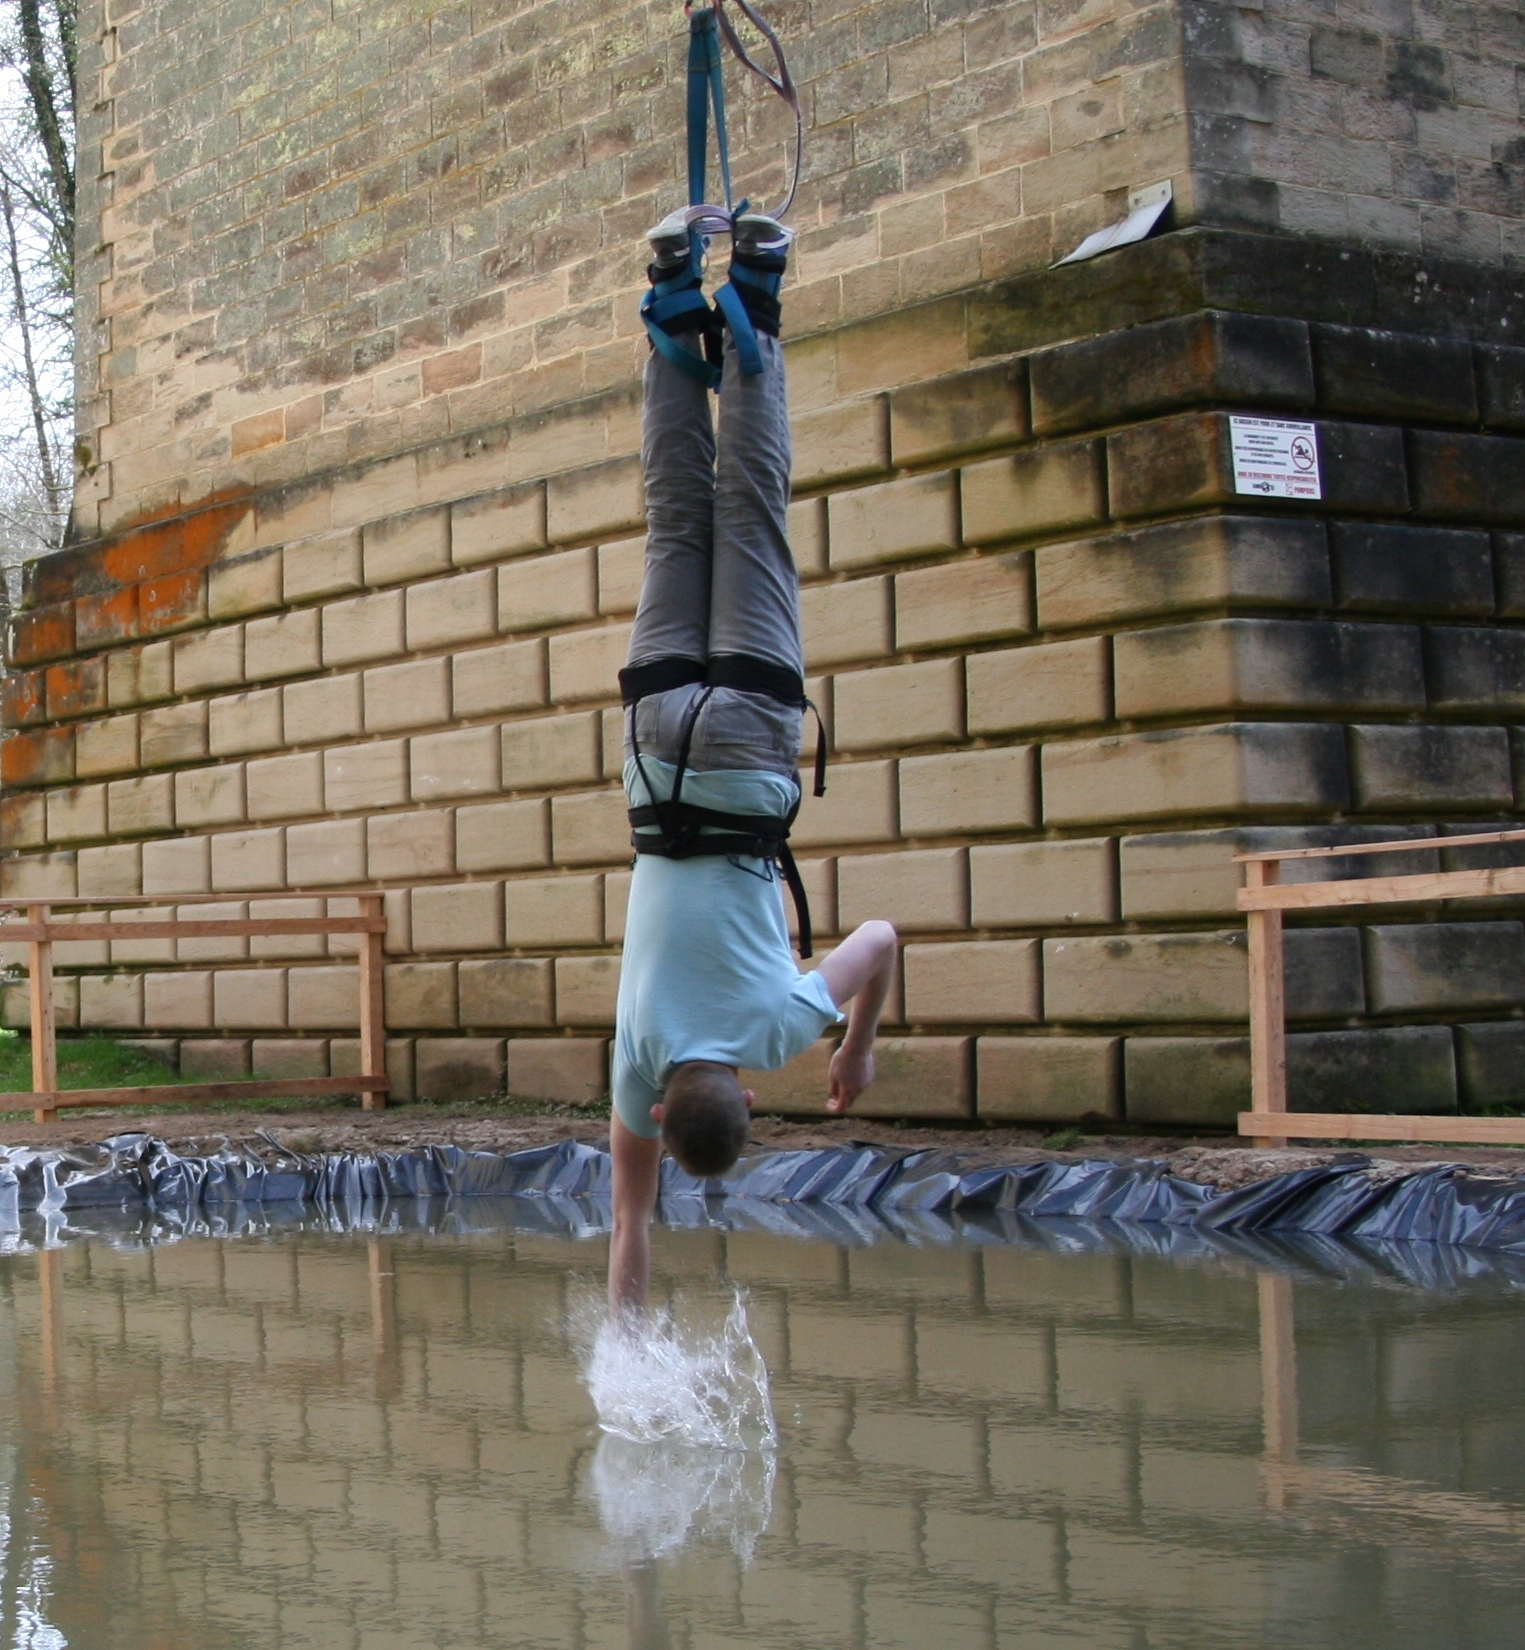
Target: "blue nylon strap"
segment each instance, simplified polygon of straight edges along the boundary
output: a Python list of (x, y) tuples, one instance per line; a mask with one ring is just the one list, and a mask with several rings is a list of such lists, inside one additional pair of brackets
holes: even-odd
[(690, 206), (701, 204), (705, 201), (708, 118), (712, 68), (718, 73), (719, 62), (718, 38), (713, 11), (706, 8), (691, 14), (687, 93), (687, 148), (689, 199)]
[(740, 370), (743, 376), (758, 376), (764, 371), (764, 365), (752, 321), (739, 294), (729, 280), (715, 291), (715, 302), (721, 311), (730, 331)]
[(683, 269), (653, 285), (642, 301), (640, 313), (653, 347), (672, 365), (685, 375), (711, 389), (718, 389), (722, 373), (704, 358), (681, 345), (661, 324), (691, 311), (698, 329), (713, 313), (698, 287), (693, 284), (702, 274), (702, 256), (696, 247)]

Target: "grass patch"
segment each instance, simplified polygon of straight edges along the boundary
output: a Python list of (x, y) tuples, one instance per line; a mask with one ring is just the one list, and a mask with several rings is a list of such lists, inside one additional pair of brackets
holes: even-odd
[(1041, 1145), (1046, 1149), (1061, 1151), (1069, 1150), (1082, 1140), (1082, 1131), (1075, 1127), (1068, 1127), (1054, 1132), (1044, 1137)]

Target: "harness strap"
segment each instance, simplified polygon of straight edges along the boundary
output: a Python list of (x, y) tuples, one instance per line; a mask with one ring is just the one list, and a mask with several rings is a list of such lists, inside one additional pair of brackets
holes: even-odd
[[(718, 389), (721, 379), (720, 367), (703, 356), (697, 355), (679, 343), (673, 331), (699, 330), (705, 336), (706, 347), (713, 341), (714, 312), (702, 295), (703, 252), (696, 236), (685, 266), (651, 286), (640, 305), (640, 314), (653, 347), (680, 372), (710, 389)], [(693, 315), (692, 327), (683, 324), (683, 317)]]
[(668, 656), (619, 670), (618, 676), (623, 704), (629, 707), (642, 698), (686, 685), (706, 682), (710, 678), (705, 662), (674, 656)]
[(691, 11), (687, 93), (687, 157), (690, 206), (706, 202), (707, 132), (710, 106), (714, 111), (717, 150), (726, 207), (733, 205), (724, 102), (722, 62), (715, 10), (706, 7)]

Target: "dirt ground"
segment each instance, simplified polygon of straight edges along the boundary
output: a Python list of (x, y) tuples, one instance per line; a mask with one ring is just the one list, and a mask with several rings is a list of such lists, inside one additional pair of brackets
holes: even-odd
[[(456, 1107), (400, 1105), (380, 1114), (339, 1107), (311, 1112), (197, 1114), (187, 1111), (132, 1117), (100, 1112), (65, 1115), (56, 1126), (0, 1120), (0, 1146), (84, 1146), (127, 1131), (152, 1134), (182, 1153), (209, 1152), (226, 1144), (262, 1155), (277, 1147), (299, 1152), (399, 1149), (451, 1143), (467, 1150), (510, 1152), (573, 1138), (601, 1145), (608, 1137), (607, 1116), (561, 1109), (539, 1114), (486, 1106)], [(1502, 1148), (1378, 1145), (1369, 1148), (1291, 1147), (1267, 1151), (1246, 1148), (1233, 1136), (1163, 1136), (1086, 1134), (1058, 1149), (1044, 1146), (1054, 1130), (980, 1126), (945, 1128), (893, 1124), (864, 1119), (787, 1119), (759, 1117), (753, 1126), (754, 1149), (826, 1148), (856, 1141), (914, 1151), (933, 1149), (949, 1152), (968, 1168), (1055, 1159), (1063, 1161), (1147, 1159), (1164, 1162), (1181, 1177), (1227, 1190), (1299, 1168), (1358, 1156), (1395, 1169), (1439, 1163), (1465, 1164), (1480, 1171), (1512, 1177), (1525, 1175), (1525, 1151)]]

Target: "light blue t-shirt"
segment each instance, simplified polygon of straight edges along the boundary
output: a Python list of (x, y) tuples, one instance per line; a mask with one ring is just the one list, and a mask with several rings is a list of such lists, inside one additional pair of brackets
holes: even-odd
[[(661, 1100), (673, 1067), (700, 1059), (747, 1069), (777, 1070), (842, 1018), (818, 972), (802, 974), (791, 952), (780, 877), (769, 861), (711, 854), (678, 861), (647, 853), (636, 858), (626, 921), (612, 1076), (613, 1108), (628, 1129), (648, 1139), (660, 1133), (649, 1109)], [(794, 806), (797, 784), (781, 774), (754, 770), (684, 774), (683, 800), (725, 812), (778, 815)], [(670, 791), (674, 768), (645, 756), (644, 767), (663, 799)], [(633, 760), (625, 766), (625, 787), (633, 806), (650, 801)]]

